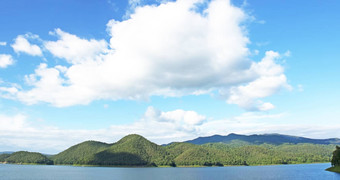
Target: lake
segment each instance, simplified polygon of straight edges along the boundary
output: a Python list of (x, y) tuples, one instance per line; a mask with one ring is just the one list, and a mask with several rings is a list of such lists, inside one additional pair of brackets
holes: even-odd
[(310, 179), (318, 180), (323, 179), (340, 179), (340, 174), (331, 172), (325, 171), (326, 168), (330, 167), (330, 163), (323, 163), (321, 164), (310, 164), (288, 165), (249, 166), (217, 167), (185, 168), (128, 168), (106, 167), (87, 167), (65, 166), (32, 165), (22, 165), (0, 164), (0, 180), (13, 179), (18, 179), (33, 180), (40, 179), (44, 180), (63, 179), (70, 179), (89, 180), (94, 179), (98, 180), (107, 179), (139, 179), (146, 180), (153, 179), (164, 180), (171, 179), (182, 180), (225, 179), (257, 179), (261, 180), (266, 179), (290, 179), (288, 180), (299, 179), (303, 180)]

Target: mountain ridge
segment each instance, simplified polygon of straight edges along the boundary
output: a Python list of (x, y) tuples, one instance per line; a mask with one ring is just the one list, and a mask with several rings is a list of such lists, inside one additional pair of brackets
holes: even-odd
[(225, 136), (221, 135), (215, 135), (203, 137), (199, 137), (191, 140), (183, 141), (185, 142), (200, 145), (208, 143), (224, 143), (228, 144), (232, 142), (234, 140), (238, 140), (257, 145), (262, 144), (270, 144), (279, 145), (287, 143), (294, 144), (304, 143), (319, 144), (336, 144), (340, 145), (340, 140), (339, 138), (317, 139), (308, 138), (296, 136), (287, 135), (274, 133), (270, 134), (262, 134), (244, 135), (232, 133)]

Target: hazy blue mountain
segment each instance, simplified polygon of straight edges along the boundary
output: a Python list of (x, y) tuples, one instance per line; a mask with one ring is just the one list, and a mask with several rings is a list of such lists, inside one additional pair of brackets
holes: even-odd
[(293, 136), (278, 134), (274, 134), (252, 135), (241, 135), (232, 133), (226, 136), (216, 135), (205, 137), (200, 137), (192, 140), (186, 141), (185, 142), (199, 145), (209, 143), (224, 143), (229, 144), (236, 141), (240, 141), (252, 144), (265, 144), (263, 143), (278, 145), (286, 143), (296, 144), (301, 143), (322, 144), (340, 144), (340, 139), (336, 138), (324, 139), (314, 139), (301, 137)]

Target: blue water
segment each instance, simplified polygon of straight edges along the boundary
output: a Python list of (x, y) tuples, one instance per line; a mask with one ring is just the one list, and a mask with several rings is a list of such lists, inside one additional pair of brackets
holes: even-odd
[(196, 180), (232, 179), (257, 179), (261, 180), (266, 179), (286, 179), (290, 180), (299, 179), (303, 180), (314, 179), (316, 180), (329, 179), (333, 180), (340, 179), (340, 174), (326, 171), (324, 170), (330, 166), (329, 162), (321, 164), (312, 164), (290, 165), (258, 166), (217, 167), (187, 168), (126, 168), (104, 167), (86, 167), (64, 166), (31, 165), (20, 165), (0, 164), (0, 180), (14, 179), (33, 180), (39, 179), (44, 180), (64, 179), (89, 180), (93, 179), (97, 180), (108, 179), (136, 179), (147, 180), (154, 179), (165, 180), (169, 179), (182, 180)]

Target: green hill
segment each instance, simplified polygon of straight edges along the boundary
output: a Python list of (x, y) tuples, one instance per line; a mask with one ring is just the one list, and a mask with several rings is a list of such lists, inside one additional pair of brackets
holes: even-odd
[(189, 149), (185, 151), (175, 158), (174, 162), (178, 165), (185, 166), (196, 166), (194, 165), (203, 166), (223, 166), (222, 161), (229, 158), (229, 154), (223, 152), (219, 150), (209, 148), (200, 146), (196, 147), (194, 147)]
[(336, 150), (334, 150), (331, 162), (332, 167), (331, 167), (327, 169), (326, 170), (334, 172), (340, 173), (340, 147), (338, 146), (336, 146)]
[(6, 162), (6, 158), (7, 158), (11, 155), (9, 154), (0, 154), (0, 162)]
[(88, 163), (95, 165), (99, 164), (100, 165), (109, 165), (130, 166), (146, 166), (165, 165), (169, 165), (171, 162), (168, 156), (166, 151), (163, 147), (149, 141), (143, 137), (139, 135), (134, 134), (126, 136), (105, 150), (97, 153), (92, 156), (92, 160)]
[(85, 141), (85, 142), (75, 145), (60, 153), (56, 155), (51, 157), (55, 164), (88, 164), (94, 154), (104, 150), (111, 146), (110, 145), (110, 144), (94, 141)]
[(196, 145), (189, 143), (185, 143), (175, 142), (177, 143), (173, 143), (167, 146), (164, 146), (169, 155), (170, 157), (171, 155), (171, 159), (174, 159), (181, 154), (189, 149), (198, 147), (198, 145)]
[(53, 164), (53, 161), (52, 161), (48, 158), (40, 153), (23, 151), (19, 151), (12, 154), (4, 154), (0, 155), (0, 160), (1, 162), (12, 163), (19, 164), (17, 163), (24, 164), (46, 164), (50, 165)]

